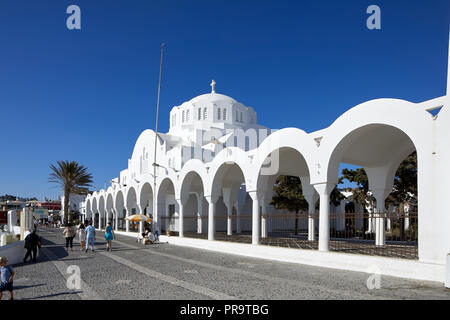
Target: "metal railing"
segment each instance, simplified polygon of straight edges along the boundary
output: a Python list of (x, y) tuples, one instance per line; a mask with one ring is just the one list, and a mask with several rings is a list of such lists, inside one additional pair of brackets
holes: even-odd
[[(287, 212), (285, 213), (278, 213), (262, 215), (261, 224), (261, 244), (272, 246), (306, 249), (318, 249), (318, 214), (309, 214), (306, 212), (301, 212), (297, 213), (293, 212)], [(314, 230), (312, 230), (313, 240), (308, 240), (310, 219), (313, 219), (314, 223)]]
[[(417, 212), (393, 213), (382, 212), (384, 213), (352, 213), (330, 214), (330, 250), (335, 251), (360, 254), (375, 255), (412, 259), (418, 259), (418, 217)], [(376, 244), (377, 232), (382, 243)]]
[[(417, 211), (407, 213), (349, 213), (329, 214), (330, 235), (329, 246), (330, 251), (384, 256), (411, 259), (418, 259), (418, 226)], [(295, 213), (265, 214), (261, 215), (261, 236), (260, 243), (263, 245), (318, 250), (319, 228), (319, 213), (309, 214), (305, 212)], [(227, 241), (243, 243), (252, 243), (252, 214), (241, 214), (231, 216), (231, 226), (232, 234), (228, 236), (228, 217), (224, 215), (215, 216), (215, 239), (221, 241)], [(199, 216), (184, 216), (184, 237), (207, 239), (208, 235), (208, 215)], [(179, 224), (179, 216), (161, 217), (161, 233), (166, 234), (169, 229), (171, 235), (178, 236)], [(377, 225), (384, 227), (383, 241), (380, 246), (375, 243)], [(310, 226), (315, 227), (310, 232)]]

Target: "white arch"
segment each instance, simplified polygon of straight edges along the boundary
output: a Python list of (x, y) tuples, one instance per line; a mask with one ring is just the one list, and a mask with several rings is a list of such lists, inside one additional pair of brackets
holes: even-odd
[(410, 139), (416, 148), (419, 160), (427, 151), (431, 151), (429, 141), (432, 141), (432, 119), (426, 111), (419, 105), (402, 100), (394, 99), (376, 99), (358, 105), (349, 110), (337, 119), (330, 127), (325, 130), (316, 158), (319, 165), (318, 170), (314, 170), (312, 176), (312, 183), (317, 183), (329, 181), (333, 183), (336, 179), (333, 164), (336, 149), (343, 140), (353, 132), (357, 132), (357, 130), (371, 125), (384, 125), (399, 129)]

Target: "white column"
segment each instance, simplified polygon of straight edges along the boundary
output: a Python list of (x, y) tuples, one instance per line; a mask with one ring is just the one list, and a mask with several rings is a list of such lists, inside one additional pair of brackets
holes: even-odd
[(208, 203), (208, 240), (212, 241), (215, 237), (215, 208), (217, 200), (215, 197), (211, 196), (205, 196), (206, 199)]
[(180, 238), (184, 237), (184, 201), (180, 199), (176, 199), (178, 206), (179, 212), (179, 236)]
[[(143, 212), (140, 204), (138, 204), (136, 210), (136, 214), (143, 214)], [(143, 223), (145, 222), (141, 221), (139, 223), (139, 234), (142, 234), (143, 232)]]
[(228, 203), (227, 206), (227, 235), (232, 235), (232, 211), (233, 207), (231, 203)]
[(103, 218), (102, 211), (99, 211), (99, 229), (101, 230), (103, 226)]
[(385, 246), (385, 218), (384, 216), (386, 211), (385, 208), (385, 200), (388, 194), (389, 194), (389, 190), (385, 189), (375, 189), (371, 191), (376, 200), (375, 226), (375, 244), (378, 246)]
[(203, 209), (203, 194), (197, 194), (197, 233), (200, 234), (202, 233), (202, 227), (203, 221), (202, 223)]
[(262, 214), (261, 219), (261, 238), (266, 238), (268, 237), (267, 220), (267, 207), (268, 203), (267, 198), (268, 197), (264, 196), (261, 203), (262, 204), (261, 213)]
[(336, 184), (328, 183), (322, 183), (320, 184), (315, 184), (314, 186), (320, 197), (319, 225), (319, 251), (329, 251), (329, 241), (330, 231), (329, 227), (330, 199), (330, 194)]
[(306, 189), (310, 192), (304, 192), (304, 195), (305, 199), (308, 203), (308, 241), (315, 241), (315, 209), (315, 205), (319, 197), (319, 195), (315, 192), (314, 188), (310, 187), (311, 188), (304, 188), (304, 190)]
[(239, 234), (241, 233), (241, 222), (240, 217), (241, 211), (240, 207), (238, 203), (238, 201), (237, 200), (235, 204), (236, 212), (236, 233)]
[(114, 209), (115, 225), (115, 230), (118, 231), (119, 213), (118, 211)]
[(337, 220), (336, 230), (340, 231), (344, 231), (345, 229), (345, 209), (346, 201), (341, 199), (340, 206), (335, 209), (337, 209), (339, 213), (339, 217)]
[(375, 231), (375, 221), (374, 216), (375, 216), (374, 212), (370, 212), (368, 215), (368, 233), (374, 233)]
[(260, 213), (259, 200), (259, 196), (257, 191), (252, 191), (248, 192), (253, 201), (252, 206), (252, 244), (255, 245), (259, 245), (260, 241)]
[[(126, 232), (129, 232), (129, 227), (130, 221), (126, 220), (125, 219), (126, 223)], [(130, 209), (127, 207), (125, 207), (126, 212), (125, 216), (128, 217), (130, 212)]]
[(159, 217), (160, 217), (158, 207), (158, 201), (157, 196), (154, 190), (156, 189), (156, 186), (154, 185), (152, 190), (153, 194), (152, 199), (152, 212), (153, 216), (152, 225), (152, 230), (158, 229), (161, 233), (162, 228), (161, 223)]
[(106, 229), (107, 224), (109, 220), (109, 215), (110, 209), (107, 209), (106, 207), (105, 212), (105, 219), (104, 226), (105, 226), (104, 228)]

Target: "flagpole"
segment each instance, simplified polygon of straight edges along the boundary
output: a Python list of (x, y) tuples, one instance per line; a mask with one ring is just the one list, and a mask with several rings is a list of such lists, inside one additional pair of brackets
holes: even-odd
[[(153, 188), (153, 218), (152, 222), (159, 219), (155, 219), (157, 210), (156, 199), (156, 169), (157, 143), (158, 123), (159, 111), (160, 95), (161, 83), (162, 67), (163, 59), (164, 43), (162, 43), (161, 46), (161, 59), (160, 64), (159, 81), (158, 88), (157, 107), (156, 114), (155, 135), (154, 152), (153, 173), (153, 181), (154, 179)], [(155, 230), (155, 228), (153, 228), (153, 233)], [(155, 222), (158, 224), (158, 221)]]

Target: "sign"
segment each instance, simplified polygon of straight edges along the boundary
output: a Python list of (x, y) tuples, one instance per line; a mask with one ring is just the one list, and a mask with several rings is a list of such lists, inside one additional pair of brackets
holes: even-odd
[(48, 209), (34, 209), (34, 210), (33, 214), (34, 218), (39, 219), (48, 219)]

